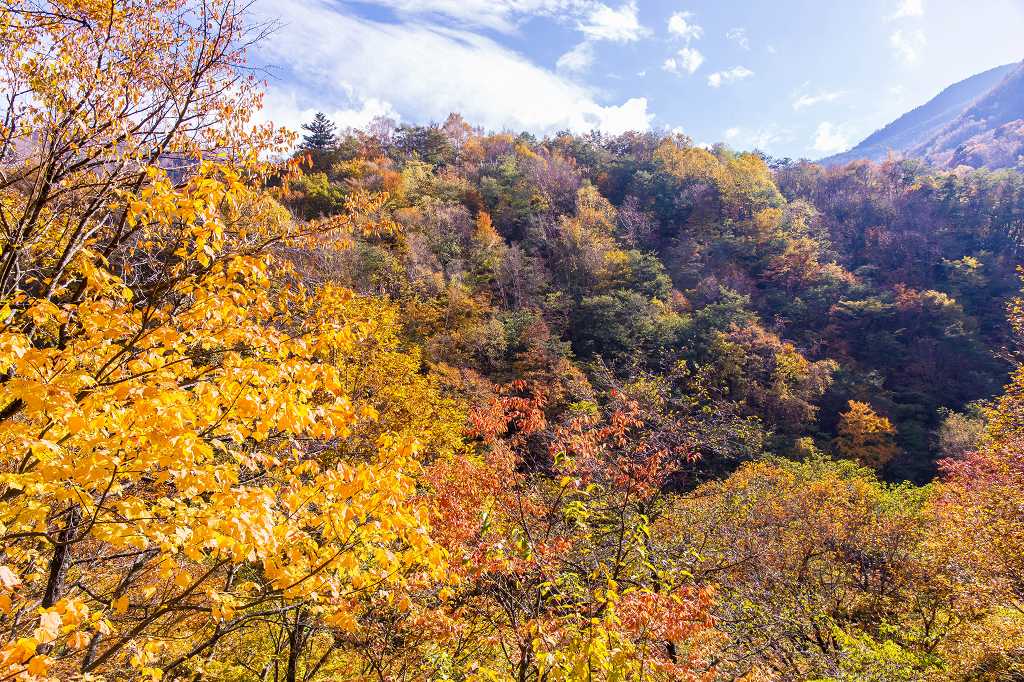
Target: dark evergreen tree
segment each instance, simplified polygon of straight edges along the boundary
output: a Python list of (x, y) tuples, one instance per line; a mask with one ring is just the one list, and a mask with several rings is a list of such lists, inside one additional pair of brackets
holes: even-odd
[(311, 122), (301, 126), (308, 133), (303, 136), (302, 149), (313, 152), (327, 152), (333, 149), (337, 144), (336, 131), (336, 125), (321, 112), (317, 112)]

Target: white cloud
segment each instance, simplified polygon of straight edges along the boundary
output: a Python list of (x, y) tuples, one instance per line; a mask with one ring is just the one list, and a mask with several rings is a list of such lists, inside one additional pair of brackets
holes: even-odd
[(592, 44), (588, 41), (583, 41), (567, 52), (560, 56), (555, 66), (560, 70), (575, 72), (580, 72), (584, 71), (590, 67), (594, 60), (594, 49)]
[(311, 120), (318, 111), (322, 111), (341, 129), (351, 128), (363, 129), (376, 118), (384, 117), (400, 121), (401, 117), (391, 104), (376, 98), (369, 98), (358, 103), (358, 107), (353, 107), (341, 109), (319, 108), (312, 106), (303, 106), (309, 102), (300, 103), (297, 93), (271, 89), (264, 96), (263, 109), (257, 114), (260, 121), (272, 121), (289, 126), (297, 130), (300, 124)]
[(890, 46), (893, 48), (895, 55), (905, 63), (910, 64), (916, 63), (919, 59), (927, 41), (924, 32), (920, 29), (907, 31), (899, 30), (892, 33), (889, 38)]
[(919, 17), (924, 15), (924, 0), (901, 0), (899, 5), (894, 13), (888, 16), (887, 20), (892, 20), (911, 17)]
[(708, 85), (713, 88), (718, 88), (723, 84), (727, 84), (748, 78), (754, 75), (754, 71), (742, 66), (737, 66), (730, 69), (713, 73), (708, 76)]
[(733, 146), (740, 149), (757, 149), (770, 152), (779, 144), (791, 142), (794, 136), (791, 130), (786, 128), (781, 128), (776, 124), (772, 123), (755, 128), (732, 127), (724, 131), (724, 138)]
[(537, 65), (488, 38), (463, 30), (409, 23), (399, 24), (376, 22), (345, 14), (330, 0), (257, 0), (256, 13), (269, 17), (288, 16), (288, 21), (260, 49), (256, 66), (274, 65), (282, 77), (271, 82), (268, 97), (276, 106), (270, 113), (276, 123), (297, 127), (309, 110), (364, 110), (370, 102), (387, 103), (389, 110), (413, 121), (443, 120), (451, 111), (461, 112), (469, 122), (491, 129), (527, 130), (541, 134), (562, 129), (585, 131), (595, 128), (614, 133), (628, 129), (649, 130), (652, 119), (646, 98), (633, 98), (621, 103), (601, 104), (594, 90)]
[(692, 40), (700, 39), (703, 34), (703, 28), (695, 23), (691, 23), (692, 13), (683, 11), (672, 14), (668, 21), (668, 30), (672, 35), (689, 43)]
[(559, 17), (578, 14), (599, 3), (592, 0), (374, 0), (375, 4), (388, 7), (400, 14), (412, 17), (444, 17), (466, 26), (485, 27), (504, 32), (513, 32), (522, 20), (531, 16)]
[(804, 93), (795, 98), (792, 104), (794, 111), (796, 111), (822, 103), (832, 102), (846, 95), (847, 91), (820, 91), (816, 94), (810, 94)]
[(731, 41), (736, 43), (740, 47), (745, 50), (749, 50), (750, 48), (749, 40), (746, 29), (742, 27), (737, 27), (729, 29), (726, 34), (726, 38)]
[(577, 28), (589, 38), (595, 40), (604, 40), (616, 42), (635, 42), (650, 32), (639, 23), (636, 1), (632, 1), (616, 9), (600, 3), (596, 4), (587, 14), (585, 19), (577, 23)]
[[(596, 111), (583, 112), (597, 124), (590, 126), (612, 134), (616, 134), (633, 130), (638, 130), (642, 131), (650, 129), (653, 115), (648, 113), (647, 108), (648, 103), (646, 98), (631, 98), (621, 105), (598, 107)], [(579, 126), (575, 130), (583, 130)]]
[(390, 8), (403, 17), (434, 22), (444, 20), (462, 27), (486, 28), (508, 33), (516, 31), (522, 23), (532, 17), (544, 17), (564, 23), (573, 23), (588, 39), (627, 42), (636, 41), (650, 32), (639, 24), (636, 0), (631, 0), (616, 10), (599, 0), (370, 0), (373, 4)]
[(847, 150), (852, 146), (849, 140), (849, 136), (841, 126), (835, 126), (829, 122), (823, 122), (818, 125), (815, 135), (813, 146), (813, 150), (826, 154), (832, 154)]
[(676, 74), (680, 74), (684, 72), (688, 73), (692, 75), (696, 72), (704, 61), (704, 57), (696, 48), (684, 47), (678, 51), (676, 56), (666, 59), (663, 65), (663, 70)]

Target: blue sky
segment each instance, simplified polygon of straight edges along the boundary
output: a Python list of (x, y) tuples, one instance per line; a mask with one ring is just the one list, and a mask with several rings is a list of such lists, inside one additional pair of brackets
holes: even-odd
[(528, 130), (537, 134), (597, 128), (613, 133), (629, 129), (679, 130), (701, 144), (723, 141), (738, 149), (760, 148), (774, 155), (816, 158), (842, 150), (954, 82), (995, 66), (1024, 59), (1024, 0), (709, 0), (705, 1), (649, 0), (300, 0), (257, 0), (256, 13), (278, 23), (277, 32), (251, 55), (268, 79), (265, 117), (294, 127), (320, 109), (344, 126), (362, 127), (378, 114), (414, 123), (443, 120), (450, 111), (460, 111), (470, 122), (492, 130)]

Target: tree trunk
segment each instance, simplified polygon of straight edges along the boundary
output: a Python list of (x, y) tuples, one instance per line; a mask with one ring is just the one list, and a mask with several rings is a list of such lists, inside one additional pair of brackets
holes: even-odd
[(297, 682), (298, 678), (298, 659), (302, 649), (306, 619), (303, 609), (300, 608), (296, 613), (295, 621), (295, 625), (289, 632), (289, 652), (286, 676), (286, 682)]
[(49, 608), (62, 598), (65, 588), (66, 575), (70, 564), (71, 544), (78, 529), (82, 516), (80, 507), (76, 504), (71, 507), (68, 512), (68, 518), (64, 527), (58, 535), (53, 555), (50, 562), (48, 580), (41, 604), (42, 608)]

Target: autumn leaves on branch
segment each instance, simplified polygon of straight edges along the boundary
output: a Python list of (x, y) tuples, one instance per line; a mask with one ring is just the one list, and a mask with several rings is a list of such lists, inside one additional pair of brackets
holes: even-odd
[[(292, 680), (310, 621), (335, 623), (344, 633), (359, 595), (440, 574), (445, 552), (428, 536), (428, 511), (416, 497), (417, 443), (412, 434), (382, 433), (360, 458), (324, 465), (321, 456), (376, 416), (372, 408), (349, 399), (343, 366), (374, 329), (349, 313), (353, 294), (332, 286), (313, 291), (289, 283), (288, 267), (268, 249), (301, 236), (284, 211), (257, 191), (264, 154), (288, 138), (247, 122), (260, 95), (237, 67), (250, 34), (233, 2), (25, 3), (4, 6), (1, 64), (7, 99), (2, 136), (2, 255), (3, 327), (0, 338), (2, 441), (3, 622), (8, 635), (0, 660), (3, 679), (133, 670), (132, 676), (178, 675), (212, 653), (219, 642), (270, 622), (290, 623), (294, 637), (286, 659)], [(172, 183), (162, 165), (168, 158), (190, 166), (185, 182)], [(340, 218), (320, 227), (333, 235), (352, 227)]]

